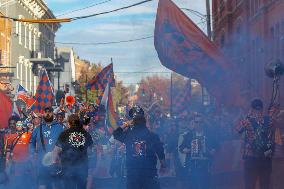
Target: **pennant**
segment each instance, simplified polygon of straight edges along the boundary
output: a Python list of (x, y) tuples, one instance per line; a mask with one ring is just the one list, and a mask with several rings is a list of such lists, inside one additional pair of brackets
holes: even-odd
[(41, 76), (40, 82), (39, 82), (36, 93), (35, 97), (36, 101), (34, 108), (34, 112), (38, 112), (42, 113), (46, 107), (50, 107), (53, 105), (54, 99), (55, 98), (52, 84), (50, 81), (47, 73), (46, 70), (44, 70)]
[(7, 128), (8, 126), (8, 121), (10, 117), (12, 114), (12, 105), (13, 107), (11, 99), (5, 94), (2, 92), (0, 92), (0, 104), (1, 102), (0, 111), (0, 129)]
[(35, 104), (36, 100), (30, 95), (29, 95), (27, 91), (23, 86), (19, 84), (18, 87), (16, 98), (17, 100), (21, 100), (22, 101), (26, 104), (26, 108), (27, 110), (31, 109), (31, 107)]
[(160, 0), (159, 3), (156, 19), (154, 43), (159, 58), (162, 64), (169, 69), (186, 77), (195, 79), (208, 90), (209, 94), (216, 98), (217, 102), (229, 106), (234, 106), (241, 107), (244, 103), (244, 99), (241, 95), (241, 90), (240, 83), (234, 73), (237, 69), (231, 64), (211, 41), (207, 37), (171, 0)]

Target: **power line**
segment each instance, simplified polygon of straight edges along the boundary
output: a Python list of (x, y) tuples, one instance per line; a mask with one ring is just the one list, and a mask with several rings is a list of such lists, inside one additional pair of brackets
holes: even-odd
[(130, 42), (139, 41), (152, 38), (155, 36), (148, 36), (146, 37), (139, 38), (127, 40), (116, 41), (108, 42), (91, 43), (86, 43), (76, 42), (78, 43), (74, 42), (54, 42), (58, 44), (73, 45), (105, 45), (112, 44), (125, 43)]
[(76, 21), (76, 20), (88, 18), (93, 17), (100, 15), (102, 15), (115, 12), (126, 9), (140, 5), (154, 0), (145, 0), (140, 2), (127, 6), (112, 10), (104, 12), (94, 14), (83, 16), (67, 18), (63, 18), (55, 19), (57, 18), (47, 19), (21, 19), (4, 16), (0, 16), (0, 18), (9, 19), (15, 21), (21, 22), (34, 23), (43, 23), (47, 24), (48, 23), (53, 24), (57, 23), (66, 22)]
[(154, 0), (145, 0), (140, 2), (127, 6), (123, 7), (109, 11), (99, 13), (83, 16), (76, 17), (70, 18), (73, 20), (71, 21), (82, 19), (93, 17), (100, 15), (111, 13), (126, 9), (140, 5), (148, 2), (152, 1)]
[(184, 8), (180, 8), (183, 10), (189, 11), (190, 12), (198, 17), (202, 19), (206, 19), (207, 17), (208, 16), (201, 13), (198, 11), (192, 9)]
[(56, 16), (58, 17), (69, 14), (83, 10), (91, 8), (99, 5), (104, 4), (113, 0), (108, 0), (98, 3), (90, 5), (86, 7), (81, 8), (70, 11), (57, 15)]

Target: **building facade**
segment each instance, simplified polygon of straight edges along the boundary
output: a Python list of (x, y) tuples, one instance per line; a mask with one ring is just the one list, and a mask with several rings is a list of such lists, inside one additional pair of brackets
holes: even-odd
[[(12, 70), (14, 74), (13, 84), (15, 87), (18, 83), (25, 87), (28, 91), (34, 94), (35, 93), (41, 68), (45, 67), (46, 68), (54, 67), (55, 32), (60, 28), (60, 24), (43, 24), (19, 22), (13, 22), (12, 27), (10, 61), (10, 65), (16, 67), (16, 68)], [(27, 19), (39, 19), (56, 18), (43, 0), (15, 0), (9, 1), (1, 0), (1, 5), (0, 10), (8, 17)], [(52, 81), (54, 74), (50, 72), (49, 75)]]
[[(240, 70), (243, 80), (243, 90), (248, 99), (259, 97), (265, 99), (265, 103), (268, 104), (270, 100), (272, 92), (272, 79), (266, 76), (264, 69), (269, 62), (279, 59), (284, 62), (284, 0), (213, 0), (212, 6), (213, 22), (213, 38), (216, 44), (223, 49), (224, 53), (229, 56)], [(282, 103), (284, 100), (284, 78), (281, 79), (280, 96)]]
[[(10, 67), (11, 62), (10, 61), (10, 55), (11, 37), (12, 23), (11, 21), (6, 19), (0, 18), (0, 66), (3, 68), (0, 68), (0, 90), (3, 91), (9, 91), (11, 90), (9, 86), (9, 85), (6, 84), (12, 82), (12, 77), (7, 74), (10, 73), (11, 68), (6, 68), (9, 67)], [(0, 12), (0, 15), (3, 16), (5, 15)]]
[(63, 71), (59, 73), (59, 77), (57, 72), (54, 80), (54, 84), (57, 85), (56, 89), (64, 90), (65, 92), (66, 88), (69, 88), (69, 91), (70, 95), (75, 95), (74, 87), (73, 84), (76, 80), (75, 58), (75, 56), (76, 56), (72, 48), (68, 48), (61, 47), (57, 48), (57, 54), (60, 60), (60, 65)]
[(79, 57), (75, 55), (75, 77), (77, 82), (81, 76), (81, 71), (84, 70), (88, 69), (90, 66), (90, 62), (85, 60), (80, 59)]

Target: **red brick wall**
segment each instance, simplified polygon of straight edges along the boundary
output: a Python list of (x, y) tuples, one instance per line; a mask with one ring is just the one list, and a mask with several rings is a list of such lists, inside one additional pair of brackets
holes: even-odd
[[(261, 97), (265, 99), (266, 104), (268, 104), (271, 96), (271, 86), (272, 80), (267, 77), (264, 72), (264, 67), (267, 62), (278, 58), (284, 63), (284, 0), (239, 0), (223, 1), (224, 3), (222, 7), (221, 4), (222, 0), (213, 0), (213, 5), (212, 9), (213, 15), (213, 30), (214, 40), (233, 61), (233, 63), (237, 65), (243, 73), (244, 91), (247, 91), (248, 100), (254, 97)], [(281, 101), (284, 102), (284, 80), (282, 77), (281, 90)], [(223, 37), (224, 45), (221, 44)]]

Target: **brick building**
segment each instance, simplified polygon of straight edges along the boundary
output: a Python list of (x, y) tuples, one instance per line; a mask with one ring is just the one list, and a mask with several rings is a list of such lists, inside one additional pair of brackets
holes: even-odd
[[(248, 100), (255, 97), (260, 97), (265, 99), (265, 104), (269, 103), (272, 91), (272, 80), (265, 75), (264, 68), (267, 63), (273, 60), (279, 59), (284, 62), (284, 0), (213, 0), (212, 6), (213, 22), (213, 38), (216, 44), (218, 44), (228, 56), (232, 58), (234, 64), (237, 64), (243, 74), (244, 83), (243, 90), (248, 98)], [(281, 101), (284, 102), (284, 78), (282, 78), (281, 85)]]
[[(7, 83), (9, 83), (12, 81), (12, 77), (8, 75), (10, 74), (11, 69), (4, 67), (9, 67), (10, 65), (10, 58), (9, 60), (10, 54), (11, 38), (12, 22), (9, 20), (2, 18), (0, 18), (0, 90), (3, 91), (10, 91), (11, 89)], [(0, 11), (0, 16), (5, 16), (1, 13)]]
[[(267, 106), (269, 104), (272, 92), (272, 79), (266, 76), (264, 69), (266, 64), (274, 60), (279, 59), (284, 63), (284, 0), (212, 0), (213, 32), (213, 40), (233, 62), (239, 68), (242, 73), (243, 85), (242, 91), (247, 97), (247, 101), (255, 97), (260, 97), (264, 99)], [(283, 188), (284, 182), (279, 177), (284, 174), (284, 150), (283, 146), (277, 146), (273, 164), (273, 188)], [(227, 178), (219, 179), (218, 182), (223, 183), (226, 189), (234, 183), (236, 188), (242, 188), (242, 172), (233, 172), (225, 174)], [(280, 89), (280, 101), (283, 108), (284, 96), (284, 77), (282, 77)], [(284, 129), (281, 127), (282, 133)]]
[[(13, 21), (11, 29), (10, 45), (9, 50), (10, 48), (9, 56), (2, 57), (4, 62), (9, 62), (9, 65), (17, 68), (10, 70), (15, 73), (12, 83), (15, 89), (18, 83), (23, 86), (30, 92), (34, 94), (37, 87), (41, 68), (46, 68), (52, 82), (54, 75), (49, 69), (54, 67), (55, 63), (54, 57), (55, 39), (55, 34), (60, 27), (60, 24), (42, 24)], [(56, 18), (45, 2), (42, 0), (16, 0), (6, 1), (0, 0), (1, 4), (0, 11), (3, 15), (14, 18), (27, 19), (52, 19)]]

